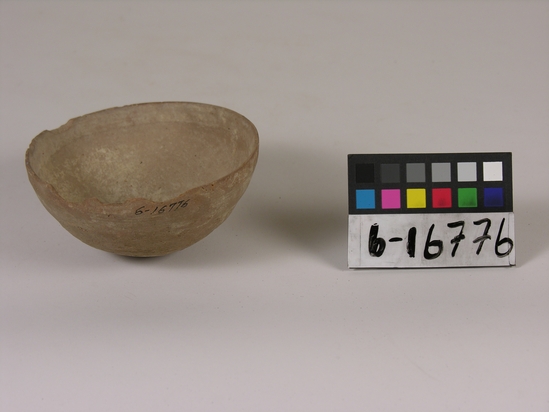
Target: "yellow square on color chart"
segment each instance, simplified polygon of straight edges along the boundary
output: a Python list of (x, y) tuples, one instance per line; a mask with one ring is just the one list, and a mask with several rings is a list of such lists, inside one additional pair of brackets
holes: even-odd
[(406, 193), (407, 195), (407, 208), (426, 208), (426, 189), (420, 189), (414, 188), (416, 189), (407, 189)]

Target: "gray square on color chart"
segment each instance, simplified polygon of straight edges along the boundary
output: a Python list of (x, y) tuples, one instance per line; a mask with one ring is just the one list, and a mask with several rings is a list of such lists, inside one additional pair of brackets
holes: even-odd
[(432, 163), (432, 182), (451, 182), (451, 163)]
[(406, 170), (407, 182), (425, 182), (425, 163), (408, 163), (406, 166)]
[(382, 183), (400, 183), (400, 164), (381, 164), (381, 179)]
[(477, 181), (477, 167), (476, 162), (460, 162), (457, 164), (458, 176), (458, 182), (470, 182)]

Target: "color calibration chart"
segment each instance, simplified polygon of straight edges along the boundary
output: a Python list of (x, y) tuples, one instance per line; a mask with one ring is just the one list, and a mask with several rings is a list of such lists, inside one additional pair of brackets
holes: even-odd
[(510, 266), (515, 264), (514, 223), (512, 188), (512, 153), (454, 153), (450, 154), (352, 154), (348, 156), (349, 209), (348, 266), (352, 268), (401, 267)]

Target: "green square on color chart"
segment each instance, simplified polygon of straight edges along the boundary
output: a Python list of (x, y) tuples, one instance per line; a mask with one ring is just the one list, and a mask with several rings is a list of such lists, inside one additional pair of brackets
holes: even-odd
[(478, 207), (477, 194), (477, 188), (458, 188), (458, 207), (463, 208)]

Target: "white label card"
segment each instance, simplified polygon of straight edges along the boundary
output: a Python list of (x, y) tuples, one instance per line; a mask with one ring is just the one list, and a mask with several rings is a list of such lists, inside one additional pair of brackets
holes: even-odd
[(349, 233), (348, 264), (350, 268), (386, 268), (431, 267), (492, 266), (508, 266), (515, 265), (515, 251), (514, 214), (510, 211), (496, 213), (452, 213), (349, 215)]

